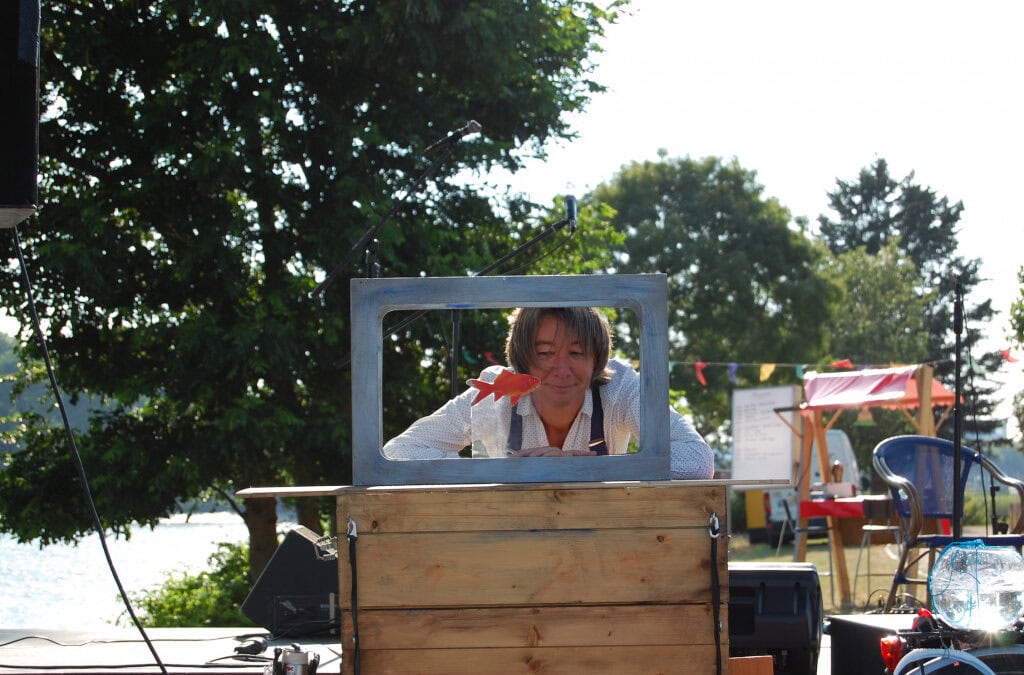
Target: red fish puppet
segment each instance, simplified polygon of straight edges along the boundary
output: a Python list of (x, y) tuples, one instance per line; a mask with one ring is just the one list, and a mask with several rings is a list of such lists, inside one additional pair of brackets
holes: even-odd
[(468, 380), (467, 384), (478, 389), (479, 393), (473, 402), (473, 406), (493, 393), (494, 400), (498, 400), (504, 396), (509, 396), (512, 405), (516, 404), (519, 398), (537, 389), (542, 384), (540, 379), (528, 374), (518, 374), (504, 368), (492, 383), (477, 379)]

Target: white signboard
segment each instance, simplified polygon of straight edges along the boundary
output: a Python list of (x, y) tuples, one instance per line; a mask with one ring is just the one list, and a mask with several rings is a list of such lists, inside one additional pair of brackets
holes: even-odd
[[(792, 428), (800, 429), (797, 409), (801, 399), (801, 391), (798, 385), (781, 386), (740, 389), (733, 390), (733, 407), (732, 411), (733, 433), (732, 478), (744, 480), (787, 481), (792, 485), (795, 465), (799, 458), (799, 439)], [(750, 489), (757, 485), (735, 485), (734, 489)], [(780, 416), (789, 421), (793, 428), (786, 424)], [(790, 409), (783, 412), (775, 413), (780, 408)]]

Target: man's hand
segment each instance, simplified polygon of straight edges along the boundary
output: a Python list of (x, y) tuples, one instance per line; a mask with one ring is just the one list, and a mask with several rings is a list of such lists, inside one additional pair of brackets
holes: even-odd
[(508, 451), (508, 457), (547, 457), (578, 456), (596, 456), (595, 451), (587, 450), (576, 452), (568, 452), (556, 447), (546, 446), (523, 449), (516, 451)]

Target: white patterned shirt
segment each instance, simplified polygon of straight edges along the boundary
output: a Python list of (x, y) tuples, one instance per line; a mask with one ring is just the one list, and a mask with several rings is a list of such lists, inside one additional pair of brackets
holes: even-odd
[[(431, 414), (416, 421), (405, 431), (388, 442), (382, 451), (389, 459), (429, 459), (456, 457), (463, 448), (471, 445), (473, 457), (506, 457), (512, 410), (509, 398), (504, 397), (496, 401), (490, 396), (475, 405), (471, 404), (479, 390), (470, 388)], [(638, 438), (641, 409), (640, 376), (630, 365), (618, 360), (610, 360), (608, 366), (611, 373), (611, 380), (600, 387), (604, 420), (604, 432), (609, 454), (626, 454), (630, 437)], [(675, 479), (710, 479), (714, 473), (713, 452), (695, 430), (676, 410), (670, 408), (670, 443), (671, 447), (670, 478)], [(542, 422), (533, 405), (531, 395), (526, 395), (519, 400), (516, 411), (522, 418), (522, 448), (551, 446)], [(591, 420), (593, 410), (592, 391), (588, 389), (581, 409), (571, 427), (562, 448), (566, 451), (585, 451), (589, 449)], [(492, 365), (481, 373), (480, 379), (492, 382), (504, 368)]]

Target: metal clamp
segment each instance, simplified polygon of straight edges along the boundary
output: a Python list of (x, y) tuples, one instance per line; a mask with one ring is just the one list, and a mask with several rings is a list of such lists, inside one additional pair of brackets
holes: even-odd
[(709, 533), (712, 539), (717, 539), (720, 535), (721, 532), (719, 518), (718, 520), (717, 512), (712, 512), (710, 519), (709, 526)]

